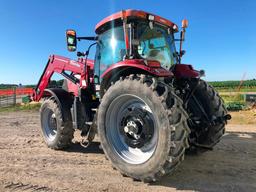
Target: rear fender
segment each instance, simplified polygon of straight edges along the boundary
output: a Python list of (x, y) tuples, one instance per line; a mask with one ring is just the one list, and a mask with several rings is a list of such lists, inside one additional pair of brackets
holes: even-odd
[[(122, 61), (118, 63), (111, 65), (111, 67), (107, 68), (101, 76), (102, 80), (104, 78), (109, 78), (109, 76), (113, 75), (113, 71), (116, 70), (118, 70), (124, 68), (132, 68), (143, 71), (146, 73), (153, 75), (151, 76), (164, 77), (168, 77), (173, 76), (173, 74), (172, 72), (161, 67), (159, 62), (153, 60), (145, 61), (141, 59), (131, 59), (133, 60), (128, 60)], [(158, 64), (160, 65), (157, 65)]]

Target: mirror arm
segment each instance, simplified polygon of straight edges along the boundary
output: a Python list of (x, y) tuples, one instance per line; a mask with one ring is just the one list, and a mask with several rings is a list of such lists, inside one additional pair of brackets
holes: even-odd
[(179, 59), (179, 63), (181, 63), (181, 57), (182, 57), (184, 53), (182, 49), (183, 41), (185, 41), (185, 30), (186, 32), (185, 28), (182, 28), (182, 30), (180, 34), (180, 40), (179, 38), (180, 44)]
[(78, 41), (83, 40), (97, 41), (98, 40), (98, 36), (92, 36), (94, 37), (90, 36), (92, 37), (77, 37), (77, 39)]

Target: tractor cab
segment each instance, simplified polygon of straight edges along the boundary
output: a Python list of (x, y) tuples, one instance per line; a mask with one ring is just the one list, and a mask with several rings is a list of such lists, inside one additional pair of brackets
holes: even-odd
[[(174, 33), (178, 32), (178, 28), (177, 25), (166, 19), (143, 11), (133, 10), (125, 10), (114, 14), (104, 19), (96, 25), (95, 31), (97, 35), (96, 37), (76, 37), (75, 31), (71, 30), (67, 30), (67, 42), (69, 51), (76, 51), (76, 40), (86, 39), (87, 40), (97, 40), (93, 45), (97, 45), (94, 63), (94, 75), (99, 81), (106, 76), (108, 78), (108, 74), (113, 76), (113, 73), (117, 73), (113, 69), (117, 68), (121, 69), (126, 67), (146, 71), (154, 75), (161, 76), (171, 76), (170, 69), (174, 64), (180, 63), (181, 58), (184, 53), (180, 45), (180, 51), (177, 53), (175, 46), (175, 41), (179, 40), (181, 46), (184, 39), (184, 33), (187, 26), (187, 20), (183, 20), (182, 24), (181, 39), (174, 39)], [(78, 52), (78, 56), (88, 56), (89, 51), (84, 53)], [(156, 68), (160, 68), (157, 71)]]
[(156, 66), (160, 66), (165, 69), (169, 70), (172, 65), (178, 63), (179, 57), (176, 51), (175, 44), (174, 33), (178, 31), (177, 25), (169, 21), (158, 16), (141, 11), (131, 10), (127, 10), (111, 15), (96, 25), (96, 32), (98, 36), (98, 41), (95, 59), (95, 73), (100, 75), (107, 69), (114, 64), (127, 60), (135, 59), (142, 60), (147, 64), (148, 61), (154, 61)]

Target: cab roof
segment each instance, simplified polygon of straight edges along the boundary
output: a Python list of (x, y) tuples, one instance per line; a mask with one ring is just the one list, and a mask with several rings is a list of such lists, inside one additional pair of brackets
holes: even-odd
[(140, 10), (136, 10), (128, 9), (129, 10), (124, 10), (113, 14), (109, 16), (102, 20), (96, 25), (95, 30), (95, 31), (98, 35), (103, 27), (111, 22), (120, 20), (125, 19), (123, 18), (129, 19), (133, 18), (134, 20), (136, 18), (144, 20), (151, 20), (155, 22), (159, 23), (165, 26), (169, 27), (175, 31), (173, 32), (178, 32), (178, 28), (177, 25), (170, 21), (159, 16), (146, 12)]

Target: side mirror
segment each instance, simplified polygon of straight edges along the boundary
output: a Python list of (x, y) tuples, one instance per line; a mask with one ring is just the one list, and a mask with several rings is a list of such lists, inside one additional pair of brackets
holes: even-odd
[(72, 52), (76, 51), (77, 42), (76, 31), (74, 30), (68, 30), (66, 31), (66, 35), (67, 47), (68, 51)]
[(188, 26), (188, 20), (184, 19), (182, 21), (182, 28), (187, 28)]

